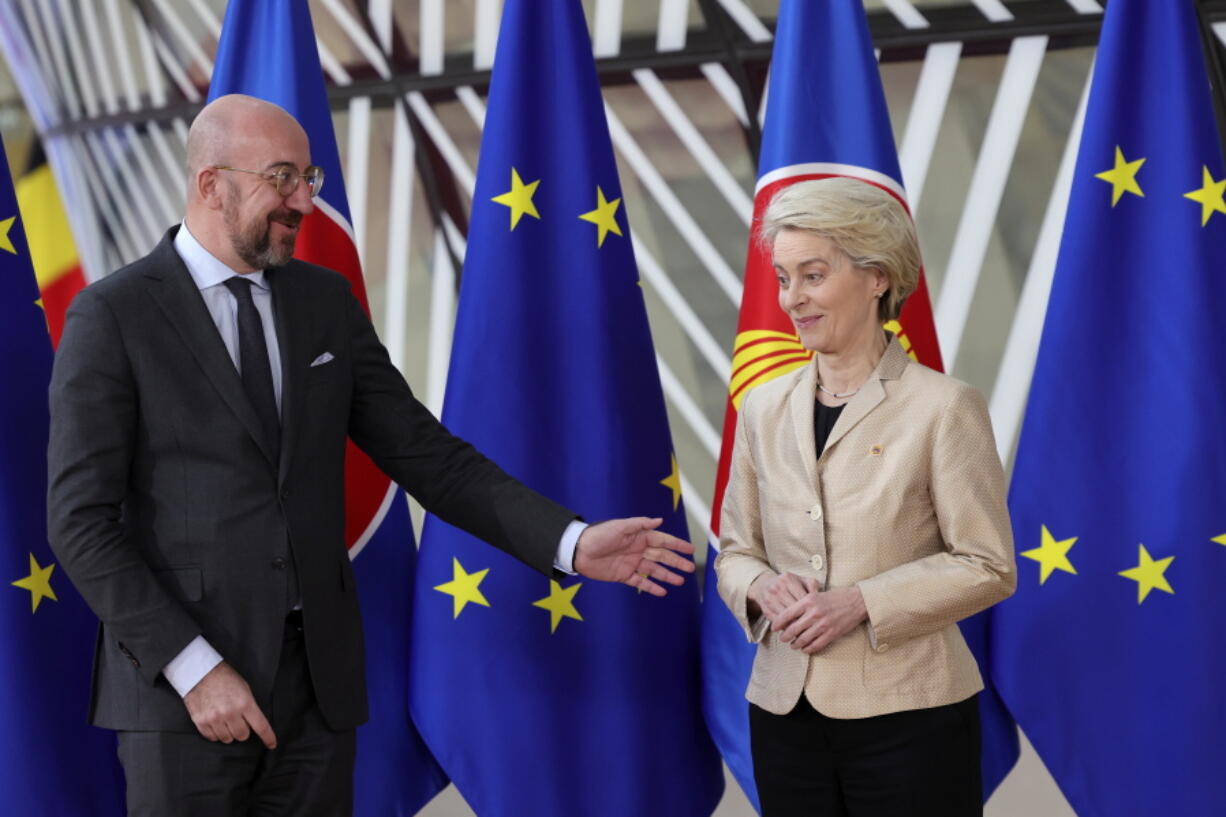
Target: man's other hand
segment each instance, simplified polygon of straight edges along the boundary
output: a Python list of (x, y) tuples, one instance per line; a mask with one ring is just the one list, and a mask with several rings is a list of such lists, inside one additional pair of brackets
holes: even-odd
[(276, 748), (276, 737), (269, 722), (256, 703), (248, 684), (232, 667), (223, 661), (213, 668), (183, 698), (189, 713), (200, 734), (207, 739), (228, 744), (234, 741), (244, 741), (254, 732), (269, 750)]

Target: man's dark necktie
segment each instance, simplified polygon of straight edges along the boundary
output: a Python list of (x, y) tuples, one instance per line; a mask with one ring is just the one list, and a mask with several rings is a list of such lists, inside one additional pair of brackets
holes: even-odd
[(248, 396), (264, 429), (266, 440), (271, 447), (274, 458), (279, 457), (280, 425), (267, 346), (260, 315), (255, 306), (251, 292), (252, 282), (244, 277), (234, 276), (223, 283), (234, 295), (238, 303), (239, 355), (241, 378)]

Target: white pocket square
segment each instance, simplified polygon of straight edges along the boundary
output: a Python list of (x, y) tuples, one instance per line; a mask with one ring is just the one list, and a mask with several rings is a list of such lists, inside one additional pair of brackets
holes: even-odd
[(316, 358), (310, 365), (311, 368), (323, 365), (332, 361), (335, 357), (329, 352), (324, 352)]

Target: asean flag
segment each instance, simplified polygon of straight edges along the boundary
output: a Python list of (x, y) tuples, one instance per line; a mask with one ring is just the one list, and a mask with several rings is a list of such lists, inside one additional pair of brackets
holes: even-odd
[[(401, 490), (350, 442), (346, 462), (346, 541), (359, 585), (366, 646), (370, 721), (358, 729), (358, 751), (355, 778), (355, 815), (410, 816), (446, 785), (446, 779), (417, 734), (408, 710), (408, 668), (411, 598), (416, 552), (407, 504)], [(325, 171), (325, 184), (312, 212), (301, 224), (294, 257), (338, 271), (347, 277), (356, 296), (369, 313), (362, 272), (349, 214), (338, 150), (307, 0), (230, 0), (223, 25), (208, 99), (237, 92), (271, 101), (292, 114), (308, 134), (313, 162)]]
[[(710, 528), (718, 538), (721, 506), (726, 486), (739, 408), (746, 394), (754, 388), (808, 364), (813, 354), (802, 346), (792, 324), (778, 305), (776, 280), (769, 252), (755, 240), (764, 211), (778, 190), (801, 181), (838, 176), (855, 178), (886, 190), (908, 209), (879, 71), (861, 0), (783, 0), (777, 19), (753, 215)], [(748, 711), (744, 696), (755, 651), (715, 591), (716, 581), (713, 566), (719, 543), (712, 541), (708, 556), (703, 611), (703, 704), (708, 726), (727, 764), (751, 801), (758, 806), (749, 748)], [(943, 367), (923, 270), (916, 290), (906, 301), (899, 320), (886, 323), (912, 358), (940, 372)], [(989, 689), (981, 699), (984, 722), (985, 789), (991, 791), (1017, 756), (1015, 731), (995, 693)], [(982, 626), (973, 619), (963, 630), (982, 663)]]

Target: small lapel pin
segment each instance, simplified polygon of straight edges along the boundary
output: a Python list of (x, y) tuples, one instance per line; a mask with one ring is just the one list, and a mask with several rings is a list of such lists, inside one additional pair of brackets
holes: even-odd
[(883, 451), (883, 446), (879, 444), (875, 444), (870, 447), (868, 452), (870, 456), (877, 457), (882, 455)]

